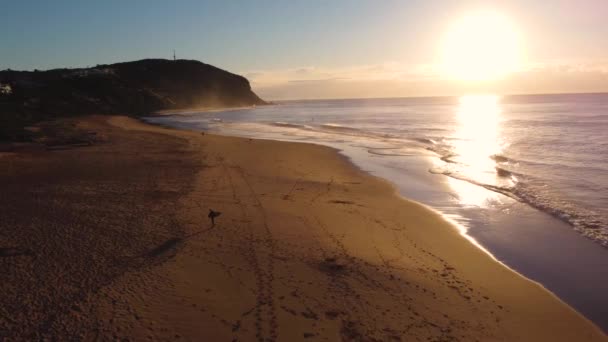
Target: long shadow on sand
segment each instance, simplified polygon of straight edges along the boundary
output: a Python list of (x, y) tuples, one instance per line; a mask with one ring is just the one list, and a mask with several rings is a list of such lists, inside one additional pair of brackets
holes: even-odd
[[(211, 227), (197, 232), (195, 232), (182, 238), (175, 237), (167, 240), (161, 244), (146, 253), (144, 256), (150, 258), (154, 258), (162, 255), (169, 251), (174, 249), (187, 240), (191, 238), (210, 231), (216, 227), (211, 225)], [(0, 249), (0, 256), (2, 256), (2, 249)]]
[(8, 247), (10, 248), (0, 248), (0, 257), (6, 257), (25, 256), (34, 256), (34, 254), (31, 250), (19, 248), (12, 248)]

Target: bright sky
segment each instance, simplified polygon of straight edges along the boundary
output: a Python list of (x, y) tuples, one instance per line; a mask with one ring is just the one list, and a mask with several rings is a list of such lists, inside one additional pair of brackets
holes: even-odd
[[(248, 77), (255, 91), (267, 99), (417, 96), (460, 94), (471, 92), (528, 93), (608, 91), (608, 0), (499, 1), (431, 0), (371, 1), (229, 1), (89, 0), (19, 1), (0, 0), (0, 69), (42, 69), (84, 66), (146, 58), (171, 58), (174, 48), (179, 58), (196, 59)], [(479, 10), (498, 13), (509, 21), (509, 31), (516, 31), (519, 37), (518, 48), (523, 56), (515, 71), (491, 80), (467, 80), (451, 78), (440, 69), (445, 36), (459, 19)], [(464, 65), (461, 60), (485, 52), (474, 47), (455, 57), (449, 57), (453, 69), (474, 68), (477, 62)], [(492, 52), (487, 60), (493, 61), (512, 51), (495, 42), (488, 45)], [(477, 46), (474, 42), (465, 42), (464, 46)]]

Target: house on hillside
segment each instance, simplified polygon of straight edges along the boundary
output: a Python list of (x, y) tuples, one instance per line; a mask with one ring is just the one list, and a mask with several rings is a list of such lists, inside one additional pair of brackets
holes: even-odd
[(76, 69), (65, 75), (63, 76), (66, 77), (82, 77), (101, 76), (105, 76), (110, 75), (114, 73), (112, 69), (108, 68), (89, 68), (85, 69)]
[(12, 88), (10, 84), (4, 84), (0, 83), (0, 94), (3, 95), (8, 95), (12, 93)]

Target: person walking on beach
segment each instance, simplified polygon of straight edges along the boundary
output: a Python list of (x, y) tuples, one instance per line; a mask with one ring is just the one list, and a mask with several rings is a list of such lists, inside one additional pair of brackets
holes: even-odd
[(210, 218), (212, 225), (212, 227), (215, 226), (215, 221), (214, 223), (215, 218), (221, 215), (221, 212), (214, 211), (211, 209), (209, 209), (208, 218)]

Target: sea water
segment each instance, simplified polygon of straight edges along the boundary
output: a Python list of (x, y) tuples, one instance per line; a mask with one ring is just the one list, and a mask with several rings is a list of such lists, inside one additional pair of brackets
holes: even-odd
[(608, 94), (565, 94), (561, 95), (525, 95), (515, 96), (473, 95), (457, 97), (285, 101), (270, 106), (213, 112), (184, 111), (173, 115), (150, 117), (148, 121), (173, 127), (240, 136), (322, 144), (338, 149), (362, 169), (394, 183), (403, 196), (424, 203), (450, 220), (474, 243), (508, 266), (543, 285), (593, 320), (604, 329), (608, 330), (608, 202)]

